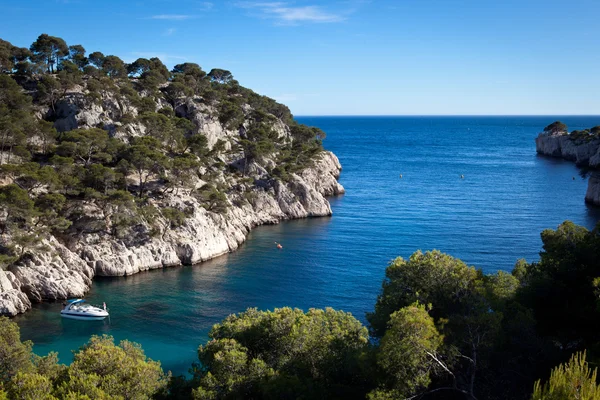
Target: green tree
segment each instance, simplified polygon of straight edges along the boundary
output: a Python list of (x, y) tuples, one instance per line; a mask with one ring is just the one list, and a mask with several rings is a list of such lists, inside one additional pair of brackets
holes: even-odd
[(17, 64), (24, 62), (31, 54), (29, 50), (25, 48), (20, 48), (13, 45), (10, 42), (0, 39), (0, 73), (6, 72), (11, 73), (17, 66)]
[(12, 50), (14, 46), (10, 42), (0, 39), (0, 73), (9, 72), (9, 73), (14, 70), (15, 64), (12, 58)]
[(67, 199), (62, 195), (57, 193), (48, 193), (39, 196), (35, 201), (35, 206), (38, 212), (38, 221), (37, 223), (49, 228), (51, 230), (57, 232), (62, 232), (69, 228), (72, 223), (61, 215)]
[(69, 58), (76, 66), (82, 70), (88, 65), (89, 61), (87, 57), (84, 56), (86, 52), (84, 46), (77, 44), (79, 45), (75, 45), (69, 46)]
[(575, 353), (568, 363), (560, 365), (553, 369), (549, 381), (542, 385), (541, 380), (535, 383), (531, 400), (569, 400), (573, 399), (582, 400), (600, 400), (600, 385), (597, 384), (597, 368), (590, 370), (589, 366), (586, 360), (586, 353)]
[(9, 388), (9, 394), (12, 399), (27, 400), (59, 400), (54, 396), (52, 395), (53, 389), (53, 385), (50, 379), (38, 373), (24, 373), (20, 371), (12, 378)]
[(198, 349), (200, 363), (196, 367), (196, 374), (200, 381), (200, 388), (195, 391), (197, 398), (235, 398), (260, 397), (251, 395), (262, 392), (262, 398), (296, 398), (299, 392), (308, 398), (324, 398), (363, 397), (368, 389), (358, 365), (363, 354), (368, 348), (367, 330), (350, 314), (330, 309), (322, 310), (312, 309), (305, 313), (299, 309), (284, 308), (271, 311), (258, 311), (252, 308), (238, 315), (231, 315), (220, 324), (214, 326), (209, 335), (213, 340)]
[(100, 52), (96, 51), (96, 52), (91, 53), (88, 58), (90, 64), (91, 64), (97, 68), (97, 69), (101, 69), (103, 65), (105, 58), (104, 54)]
[(35, 190), (43, 187), (47, 187), (52, 191), (59, 182), (59, 178), (54, 168), (47, 166), (42, 166), (35, 162), (29, 162), (21, 164), (6, 165), (2, 167), (2, 170), (13, 176), (14, 183), (31, 194)]
[[(11, 159), (11, 155), (16, 148), (24, 146), (27, 140), (28, 134), (35, 123), (32, 117), (31, 98), (24, 94), (20, 86), (9, 76), (0, 73), (0, 164), (4, 164), (5, 160), (10, 163)], [(9, 156), (4, 156), (6, 151)]]
[(7, 384), (19, 372), (26, 373), (34, 371), (32, 347), (33, 345), (31, 341), (21, 342), (20, 335), (20, 330), (17, 324), (6, 317), (0, 315), (0, 383)]
[(56, 150), (58, 155), (65, 157), (69, 157), (81, 161), (86, 167), (93, 162), (110, 163), (122, 147), (122, 143), (115, 139), (110, 138), (107, 131), (97, 128), (89, 129), (77, 129), (65, 132), (59, 137), (60, 143)]
[(231, 72), (227, 70), (215, 68), (216, 69), (212, 69), (208, 74), (208, 77), (214, 82), (221, 84), (225, 84), (229, 83), (233, 80), (233, 76)]
[(193, 176), (197, 176), (197, 170), (199, 166), (199, 163), (196, 158), (188, 154), (174, 158), (170, 161), (168, 178), (165, 183), (165, 190), (175, 190), (175, 195), (178, 195), (180, 188), (190, 188), (195, 181)]
[(565, 124), (560, 121), (556, 121), (551, 124), (545, 127), (543, 131), (546, 133), (554, 135), (561, 134), (567, 134), (568, 132), (568, 128), (566, 124)]
[(384, 396), (391, 398), (406, 398), (427, 388), (431, 382), (431, 376), (435, 369), (447, 368), (439, 359), (437, 352), (443, 342), (443, 337), (438, 331), (431, 316), (427, 312), (424, 306), (417, 303), (394, 312), (390, 318), (389, 327), (381, 341), (377, 355), (377, 362), (384, 373), (384, 386), (371, 394), (372, 399)]
[(35, 126), (34, 135), (38, 138), (38, 142), (42, 144), (39, 149), (44, 156), (52, 149), (57, 137), (57, 132), (52, 123), (44, 120), (40, 120)]
[(30, 223), (31, 219), (35, 215), (34, 203), (30, 198), (27, 192), (15, 184), (8, 184), (10, 185), (0, 186), (0, 207), (2, 207), (6, 213), (4, 219), (0, 224), (0, 232), (5, 233), (13, 226), (24, 228)]
[[(159, 363), (148, 359), (139, 345), (128, 341), (121, 341), (119, 345), (115, 345), (112, 337), (104, 335), (104, 336), (92, 336), (89, 342), (76, 352), (68, 371), (69, 378), (60, 389), (62, 393), (75, 393), (97, 399), (98, 388), (107, 395), (113, 397), (136, 400), (142, 400), (150, 398), (156, 393), (164, 389), (168, 381), (168, 376), (164, 374)], [(93, 386), (87, 383), (94, 382)]]
[(114, 170), (101, 164), (90, 164), (85, 172), (84, 184), (88, 187), (90, 187), (105, 194), (110, 190), (114, 189), (118, 181), (124, 178), (122, 175)]
[(42, 76), (37, 85), (37, 93), (39, 100), (48, 104), (49, 104), (53, 111), (55, 111), (55, 107), (57, 102), (61, 99), (64, 94), (64, 91), (59, 80), (49, 75)]
[(229, 203), (225, 194), (212, 184), (206, 184), (199, 189), (197, 196), (198, 200), (200, 200), (203, 206), (209, 211), (217, 213), (226, 213)]
[(112, 55), (108, 55), (103, 59), (101, 68), (108, 76), (114, 79), (123, 78), (127, 76), (127, 69), (125, 64), (119, 57)]
[(127, 65), (127, 71), (130, 77), (137, 77), (150, 70), (152, 65), (152, 64), (148, 59), (144, 58), (139, 58), (132, 63)]
[(532, 309), (538, 326), (539, 331), (542, 335), (552, 337), (562, 348), (583, 350), (597, 342), (596, 320), (600, 318), (600, 313), (596, 306), (596, 297), (593, 282), (600, 274), (598, 270), (598, 261), (600, 257), (600, 224), (592, 231), (566, 220), (555, 230), (544, 230), (541, 235), (543, 246), (539, 262), (530, 264), (517, 273), (522, 276), (522, 283), (517, 292), (517, 298), (520, 303)]
[(435, 250), (423, 253), (419, 251), (413, 253), (408, 261), (398, 256), (386, 269), (386, 277), (382, 285), (382, 292), (378, 297), (374, 312), (366, 315), (374, 333), (378, 336), (383, 336), (390, 316), (393, 312), (417, 302), (421, 304), (433, 304), (431, 313), (434, 319), (445, 318), (453, 314), (458, 314), (469, 305), (470, 297), (476, 286), (478, 276), (477, 271), (460, 260)]
[(161, 152), (156, 150), (160, 148), (160, 144), (155, 138), (149, 137), (142, 137), (132, 143), (135, 143), (127, 149), (124, 154), (124, 158), (128, 164), (138, 176), (138, 197), (143, 197), (148, 180), (151, 176), (159, 174), (163, 172), (168, 160)]
[(45, 64), (48, 72), (54, 73), (55, 67), (59, 67), (62, 59), (69, 54), (69, 48), (64, 40), (58, 37), (50, 36), (46, 34), (41, 34), (31, 46), (30, 48), (32, 55), (32, 60), (35, 62), (39, 62)]
[(173, 74), (180, 74), (189, 75), (194, 77), (199, 80), (203, 78), (207, 75), (198, 64), (194, 63), (183, 63), (175, 65), (172, 71)]
[(109, 190), (105, 193), (101, 193), (94, 190), (85, 190), (85, 198), (96, 205), (101, 210), (104, 223), (104, 228), (106, 232), (118, 237), (120, 232), (131, 225), (132, 221), (131, 215), (136, 209), (134, 198), (128, 191), (120, 190)]

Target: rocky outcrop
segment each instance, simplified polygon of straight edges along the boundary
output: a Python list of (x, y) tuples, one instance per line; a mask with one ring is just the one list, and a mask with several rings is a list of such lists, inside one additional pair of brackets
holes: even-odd
[(588, 186), (585, 197), (585, 202), (596, 205), (600, 205), (600, 172), (595, 171), (591, 175), (588, 182)]
[(184, 264), (195, 264), (237, 249), (252, 228), (259, 225), (277, 223), (282, 220), (331, 215), (332, 211), (329, 203), (324, 196), (341, 194), (345, 191), (336, 179), (341, 169), (338, 159), (333, 153), (324, 152), (313, 167), (307, 169), (300, 175), (293, 175), (289, 182), (274, 181), (267, 189), (256, 193), (251, 203), (230, 207), (226, 214), (218, 214), (207, 211), (194, 197), (188, 195), (170, 196), (163, 200), (162, 206), (188, 209), (191, 213), (182, 226), (167, 230), (163, 236), (134, 246), (124, 244), (116, 240), (82, 243), (77, 248), (77, 252), (94, 270), (97, 275), (106, 276), (116, 276), (129, 275), (145, 270)]
[(40, 251), (10, 267), (10, 271), (0, 271), (0, 314), (13, 316), (30, 308), (32, 302), (63, 299), (82, 296), (89, 290), (94, 276), (121, 276), (134, 274), (144, 270), (199, 263), (237, 249), (252, 228), (264, 224), (275, 224), (282, 220), (332, 215), (331, 207), (325, 196), (344, 194), (344, 188), (337, 182), (341, 169), (337, 156), (330, 152), (323, 152), (312, 166), (294, 175), (286, 182), (275, 180), (266, 183), (253, 194), (251, 201), (237, 205), (233, 202), (225, 215), (207, 211), (195, 198), (189, 195), (169, 195), (161, 201), (161, 206), (192, 210), (184, 224), (174, 229), (169, 229), (161, 236), (133, 245), (112, 238), (93, 235), (84, 236), (69, 249), (52, 237), (42, 245), (47, 251)]
[(536, 139), (536, 150), (538, 154), (566, 159), (566, 160), (575, 161), (578, 166), (588, 166), (594, 168), (600, 167), (600, 139), (588, 140), (577, 139), (573, 140), (569, 135), (556, 135), (541, 133)]
[[(90, 91), (85, 77), (81, 85), (73, 87), (53, 105), (36, 105), (35, 112), (36, 117), (52, 121), (59, 133), (75, 129), (103, 128), (113, 137), (130, 144), (132, 138), (146, 135), (147, 129), (138, 117), (149, 106), (192, 121), (194, 128), (188, 134), (205, 136), (209, 150), (214, 150), (215, 144), (220, 143), (211, 162), (201, 167), (185, 188), (170, 193), (155, 182), (148, 182), (148, 192), (157, 191), (147, 199), (154, 209), (170, 208), (185, 212), (185, 220), (174, 226), (159, 213), (150, 221), (136, 222), (134, 234), (119, 238), (111, 230), (111, 218), (91, 202), (81, 206), (81, 212), (84, 216), (69, 233), (60, 238), (49, 236), (31, 254), (26, 254), (6, 271), (0, 271), (0, 314), (15, 315), (29, 309), (32, 302), (80, 297), (88, 291), (95, 276), (125, 276), (147, 270), (201, 262), (235, 250), (243, 243), (251, 229), (261, 224), (275, 224), (283, 220), (332, 215), (331, 207), (325, 197), (344, 193), (344, 188), (337, 182), (342, 166), (332, 152), (321, 152), (308, 167), (295, 174), (284, 173), (285, 179), (274, 179), (271, 172), (277, 167), (278, 151), (249, 162), (240, 146), (240, 139), (244, 139), (253, 122), (254, 109), (248, 104), (240, 105), (244, 120), (236, 130), (220, 122), (218, 102), (206, 101), (199, 96), (172, 98), (167, 102), (163, 96), (149, 96), (143, 91), (134, 96), (128, 87), (108, 87)], [(226, 188), (218, 193), (227, 195), (227, 212), (212, 212), (197, 190), (207, 183)], [(272, 113), (267, 123), (281, 146), (293, 143), (292, 129)], [(87, 223), (97, 221), (98, 216), (107, 229), (89, 228)]]
[[(560, 158), (567, 160), (574, 161), (579, 167), (600, 168), (600, 139), (573, 139), (570, 135), (558, 134), (540, 133), (536, 139), (536, 149), (537, 153), (542, 155)], [(585, 198), (585, 202), (596, 205), (600, 205), (600, 180), (598, 172), (593, 173), (588, 181), (588, 186)]]
[(16, 279), (20, 284), (20, 289), (33, 301), (65, 299), (69, 297), (81, 297), (89, 290), (94, 274), (94, 270), (76, 254), (57, 241), (54, 237), (50, 236), (49, 240), (43, 242), (41, 247), (47, 250), (36, 251), (33, 255), (24, 258), (10, 268)]
[(31, 303), (27, 296), (21, 290), (21, 283), (16, 278), (12, 272), (0, 270), (0, 315), (8, 315), (13, 316), (26, 311), (31, 307)]

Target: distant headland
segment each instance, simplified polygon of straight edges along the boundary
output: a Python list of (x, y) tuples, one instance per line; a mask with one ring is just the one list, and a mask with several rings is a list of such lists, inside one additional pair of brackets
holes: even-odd
[(575, 162), (577, 166), (591, 169), (591, 174), (588, 183), (588, 188), (585, 197), (586, 202), (593, 205), (600, 206), (600, 159), (600, 126), (596, 126), (589, 129), (581, 130), (575, 130), (569, 133), (568, 128), (565, 124), (559, 121), (556, 121), (545, 127), (542, 133), (540, 133), (536, 139), (536, 150), (538, 154), (554, 157), (561, 158)]

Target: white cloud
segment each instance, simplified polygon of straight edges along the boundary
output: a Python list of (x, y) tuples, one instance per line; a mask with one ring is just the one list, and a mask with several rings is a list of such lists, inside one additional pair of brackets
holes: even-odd
[(291, 6), (287, 3), (283, 2), (242, 2), (237, 4), (239, 7), (258, 11), (260, 17), (274, 19), (283, 24), (314, 23), (331, 23), (343, 21), (345, 19), (343, 15), (325, 11), (320, 6)]
[(159, 15), (155, 15), (150, 17), (150, 19), (163, 20), (174, 20), (174, 21), (191, 19), (196, 17), (192, 15), (174, 14), (161, 14)]

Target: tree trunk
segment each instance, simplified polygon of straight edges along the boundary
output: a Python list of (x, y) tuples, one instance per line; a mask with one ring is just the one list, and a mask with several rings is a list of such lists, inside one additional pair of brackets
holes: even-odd
[(469, 394), (472, 399), (475, 399), (474, 392), (475, 377), (476, 373), (477, 359), (477, 348), (474, 344), (472, 347), (472, 368), (469, 385)]

